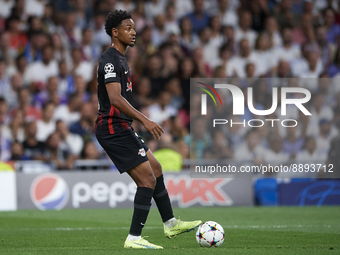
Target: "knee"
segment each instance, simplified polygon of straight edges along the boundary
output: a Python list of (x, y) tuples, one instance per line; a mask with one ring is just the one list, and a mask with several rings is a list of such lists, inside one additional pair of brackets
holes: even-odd
[(151, 174), (146, 177), (144, 179), (142, 183), (143, 188), (144, 187), (147, 187), (153, 189), (154, 189), (156, 185), (156, 179), (154, 175), (155, 174)]
[(153, 172), (154, 170), (155, 176), (159, 177), (157, 176), (160, 176), (162, 173), (162, 168), (161, 164), (157, 161), (157, 162), (154, 167)]

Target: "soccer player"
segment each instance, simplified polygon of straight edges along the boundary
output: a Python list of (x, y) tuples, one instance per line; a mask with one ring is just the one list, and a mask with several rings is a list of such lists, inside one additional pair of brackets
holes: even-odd
[(106, 33), (111, 37), (111, 47), (103, 53), (99, 61), (97, 73), (98, 85), (99, 116), (96, 121), (96, 136), (99, 142), (121, 173), (127, 172), (135, 182), (137, 186), (134, 202), (134, 211), (129, 234), (124, 244), (124, 248), (147, 249), (162, 249), (163, 247), (150, 243), (140, 236), (147, 218), (151, 204), (151, 199), (154, 198), (164, 224), (164, 233), (166, 237), (170, 238), (193, 229), (202, 223), (199, 221), (180, 221), (173, 216), (172, 206), (165, 186), (161, 166), (147, 146), (130, 125), (134, 119), (140, 121), (152, 135), (154, 139), (159, 139), (164, 131), (161, 126), (148, 118), (131, 106), (132, 92), (131, 73), (124, 54), (128, 46), (134, 47), (136, 34), (134, 21), (131, 19), (131, 15), (125, 11), (117, 10), (109, 13), (105, 22)]

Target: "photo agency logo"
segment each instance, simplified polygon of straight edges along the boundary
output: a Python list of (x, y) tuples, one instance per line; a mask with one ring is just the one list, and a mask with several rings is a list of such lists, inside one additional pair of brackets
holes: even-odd
[[(206, 87), (213, 92), (220, 102), (221, 107), (223, 106), (221, 98), (215, 89), (222, 89), (227, 90), (231, 93), (232, 101), (232, 116), (238, 116), (245, 115), (245, 109), (246, 101), (249, 110), (253, 115), (262, 116), (269, 116), (275, 112), (279, 105), (281, 110), (281, 116), (287, 116), (287, 109), (289, 105), (294, 105), (305, 115), (311, 115), (311, 114), (304, 105), (305, 104), (310, 101), (311, 97), (310, 91), (304, 88), (294, 87), (280, 87), (282, 88), (272, 87), (272, 104), (270, 108), (265, 110), (263, 109), (256, 109), (253, 100), (253, 87), (247, 87), (246, 99), (242, 90), (238, 86), (230, 84), (214, 84), (214, 87), (202, 82), (195, 82)], [(244, 120), (241, 122), (233, 122), (233, 119), (213, 119), (213, 126), (230, 124), (231, 126), (237, 124), (250, 127), (262, 127), (267, 122), (271, 123), (271, 127), (274, 127), (275, 123), (279, 122), (284, 127), (293, 127), (298, 125), (298, 121), (295, 119), (259, 118), (257, 119)], [(196, 87), (207, 93), (202, 95), (201, 96), (201, 115), (207, 115), (207, 95), (211, 97), (216, 107), (219, 107), (214, 97), (210, 91), (201, 87)], [(289, 98), (290, 93), (301, 94), (301, 97), (297, 98)], [(280, 105), (278, 99), (280, 89), (281, 96)]]

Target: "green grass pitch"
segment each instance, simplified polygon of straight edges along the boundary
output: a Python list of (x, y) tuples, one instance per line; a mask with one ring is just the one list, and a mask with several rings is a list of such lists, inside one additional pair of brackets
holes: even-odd
[(149, 236), (146, 240), (164, 246), (164, 250), (129, 250), (123, 249), (123, 244), (128, 233), (129, 225), (132, 214), (132, 209), (88, 209), (53, 211), (22, 210), (15, 212), (0, 212), (0, 254), (139, 254), (268, 254), (340, 254), (340, 207), (210, 207), (200, 208), (174, 209), (175, 215), (183, 220), (203, 219), (203, 221), (212, 220), (221, 224), (224, 228), (226, 236), (223, 246), (216, 248), (200, 248), (196, 242), (194, 231), (180, 235), (170, 240), (164, 236), (160, 217), (156, 209), (152, 208), (142, 236)]

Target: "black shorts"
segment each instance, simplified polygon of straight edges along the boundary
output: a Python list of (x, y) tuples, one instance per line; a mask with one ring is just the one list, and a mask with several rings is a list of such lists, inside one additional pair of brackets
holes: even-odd
[(122, 131), (123, 132), (113, 134), (105, 135), (96, 135), (98, 141), (103, 148), (116, 166), (120, 173), (123, 173), (131, 169), (148, 160), (146, 153), (149, 148), (144, 142), (137, 134), (131, 126), (131, 129)]

